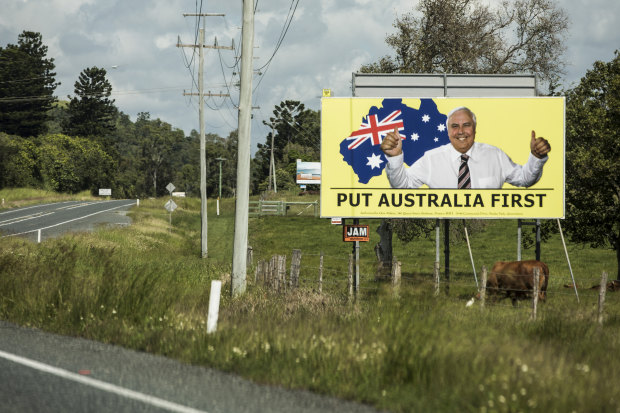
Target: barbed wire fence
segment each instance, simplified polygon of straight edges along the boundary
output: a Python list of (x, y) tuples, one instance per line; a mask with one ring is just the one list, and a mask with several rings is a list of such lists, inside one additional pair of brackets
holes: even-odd
[[(428, 288), (429, 294), (467, 306), (479, 305), (482, 309), (489, 304), (494, 307), (522, 309), (523, 305), (519, 301), (531, 302), (531, 319), (536, 320), (539, 300), (553, 300), (559, 298), (568, 302), (572, 296), (576, 305), (579, 303), (570, 273), (552, 273), (547, 275), (547, 282), (537, 279), (538, 270), (534, 270), (532, 274), (522, 274), (495, 272), (494, 277), (508, 276), (513, 278), (527, 277), (526, 288), (495, 286), (487, 286), (489, 267), (483, 265), (477, 270), (481, 276), (480, 282), (475, 276), (472, 267), (451, 265), (451, 275), (448, 279), (440, 274), (440, 263), (434, 263), (433, 268), (422, 268), (410, 262), (403, 263), (394, 257), (391, 273), (387, 277), (381, 273), (378, 261), (360, 258), (360, 268), (358, 292), (354, 290), (353, 281), (354, 255), (331, 255), (320, 252), (306, 252), (296, 249), (287, 254), (277, 254), (265, 259), (254, 259), (254, 250), (250, 246), (248, 258), (249, 276), (255, 286), (259, 285), (278, 293), (284, 293), (294, 290), (305, 290), (309, 292), (347, 295), (353, 300), (359, 294), (374, 292), (386, 287), (391, 288), (397, 296), (401, 289), (401, 285)], [(615, 292), (620, 290), (620, 280), (608, 281), (608, 273), (603, 271), (600, 277), (594, 274), (580, 277), (577, 287), (585, 296), (585, 302), (597, 304), (595, 319), (600, 324), (604, 323), (607, 291)], [(542, 285), (546, 291), (540, 294)], [(512, 297), (519, 297), (511, 300), (504, 300)], [(539, 273), (538, 277), (546, 277)]]

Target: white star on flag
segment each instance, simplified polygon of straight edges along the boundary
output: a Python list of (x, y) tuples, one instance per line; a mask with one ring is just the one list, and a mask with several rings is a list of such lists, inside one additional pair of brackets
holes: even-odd
[(417, 141), (419, 138), (419, 134), (417, 133), (413, 133), (411, 138), (412, 138), (413, 141)]
[(439, 140), (436, 136), (434, 139), (434, 142), (438, 142)]
[(371, 166), (371, 169), (378, 168), (380, 168), (381, 163), (383, 163), (384, 162), (379, 155), (377, 155), (373, 153), (371, 157), (367, 157), (368, 161), (367, 165)]
[(428, 123), (430, 120), (430, 116), (426, 114), (424, 116), (423, 114), (422, 120), (424, 123)]
[(443, 132), (446, 128), (447, 127), (443, 124), (439, 124), (441, 125), (437, 125), (439, 126), (437, 127), (440, 132)]

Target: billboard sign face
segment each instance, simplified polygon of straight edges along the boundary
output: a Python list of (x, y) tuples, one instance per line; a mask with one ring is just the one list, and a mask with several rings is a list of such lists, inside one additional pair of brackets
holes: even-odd
[[(322, 98), (321, 151), (321, 217), (393, 218), (564, 218), (564, 97), (532, 97), (522, 98)], [(474, 143), (467, 150), (471, 179), (471, 189), (457, 189), (461, 153), (467, 140), (472, 138)], [(446, 117), (453, 109), (467, 106), (474, 114), (476, 119), (469, 137), (456, 129), (464, 127), (456, 113), (448, 126)], [(381, 148), (382, 140), (397, 128), (402, 145), (402, 156), (388, 157)], [(532, 154), (532, 142), (541, 137), (547, 140), (551, 148), (548, 156), (540, 159)]]
[(297, 161), (296, 184), (321, 184), (321, 166), (320, 162), (303, 162), (298, 159)]

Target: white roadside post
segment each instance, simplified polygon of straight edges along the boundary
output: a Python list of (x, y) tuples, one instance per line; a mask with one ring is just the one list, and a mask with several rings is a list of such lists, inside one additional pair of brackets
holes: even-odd
[(211, 287), (209, 301), (209, 305), (207, 319), (207, 333), (210, 334), (216, 332), (217, 328), (217, 324), (219, 313), (219, 308), (221, 292), (221, 288), (222, 282), (219, 280), (213, 280), (211, 283)]

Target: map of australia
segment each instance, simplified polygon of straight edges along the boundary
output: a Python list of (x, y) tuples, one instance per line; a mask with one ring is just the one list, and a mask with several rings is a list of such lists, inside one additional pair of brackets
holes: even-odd
[(373, 177), (381, 175), (387, 163), (386, 155), (382, 152), (380, 145), (384, 137), (396, 127), (401, 135), (403, 146), (404, 163), (410, 166), (428, 150), (449, 143), (446, 125), (447, 115), (439, 112), (433, 99), (420, 99), (420, 109), (414, 109), (402, 103), (402, 99), (383, 99), (381, 108), (374, 106), (370, 108), (367, 115), (362, 119), (360, 127), (340, 143), (340, 152), (344, 161), (352, 168), (360, 183), (367, 184)]

